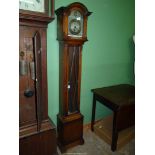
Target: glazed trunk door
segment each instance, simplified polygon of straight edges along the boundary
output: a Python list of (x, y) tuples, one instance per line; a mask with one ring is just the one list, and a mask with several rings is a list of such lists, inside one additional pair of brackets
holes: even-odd
[(67, 85), (68, 91), (68, 114), (78, 112), (79, 110), (78, 96), (78, 92), (79, 86), (78, 87), (79, 69), (79, 63), (80, 51), (80, 47), (78, 46), (69, 46), (68, 53), (68, 87)]

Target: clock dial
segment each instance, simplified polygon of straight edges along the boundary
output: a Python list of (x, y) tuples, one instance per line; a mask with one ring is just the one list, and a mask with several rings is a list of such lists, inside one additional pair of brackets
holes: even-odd
[(80, 33), (81, 29), (81, 22), (77, 20), (74, 19), (70, 21), (69, 26), (70, 32), (74, 35), (76, 35)]
[(33, 11), (38, 12), (42, 12), (42, 14), (45, 10), (44, 6), (45, 0), (19, 0), (19, 8), (25, 10)]
[(71, 36), (76, 38), (81, 37), (82, 37), (83, 31), (83, 17), (79, 11), (75, 10), (73, 10), (68, 17), (68, 36)]

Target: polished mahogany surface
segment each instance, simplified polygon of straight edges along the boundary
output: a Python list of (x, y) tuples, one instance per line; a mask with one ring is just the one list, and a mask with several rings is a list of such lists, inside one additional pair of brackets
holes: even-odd
[(55, 126), (52, 121), (48, 116), (48, 106), (47, 71), (47, 24), (53, 20), (53, 16), (50, 17), (46, 15), (24, 11), (20, 11), (19, 14), (19, 111), (19, 149), (20, 155), (57, 155), (56, 140), (56, 130)]

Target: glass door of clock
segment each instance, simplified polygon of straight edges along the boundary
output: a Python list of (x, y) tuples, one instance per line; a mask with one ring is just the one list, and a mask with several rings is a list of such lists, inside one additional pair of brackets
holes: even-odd
[(68, 52), (68, 61), (69, 59), (68, 64), (68, 113), (74, 113), (78, 111), (79, 111), (79, 106), (78, 108), (79, 103), (78, 98), (78, 94), (79, 86), (78, 88), (79, 68), (79, 61), (80, 47), (78, 46), (70, 46)]

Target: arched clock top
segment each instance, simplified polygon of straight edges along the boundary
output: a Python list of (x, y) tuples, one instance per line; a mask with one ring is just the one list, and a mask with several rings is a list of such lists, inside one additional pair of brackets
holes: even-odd
[(67, 7), (66, 12), (70, 12), (70, 10), (78, 9), (78, 10), (82, 12), (84, 16), (88, 16), (91, 15), (92, 12), (89, 12), (87, 8), (84, 4), (77, 2), (71, 4)]
[(80, 41), (83, 42), (87, 41), (87, 19), (91, 12), (89, 12), (86, 6), (81, 3), (76, 2), (71, 4), (66, 7), (62, 7), (56, 10), (55, 12), (57, 16), (57, 39), (60, 41), (71, 41), (75, 40), (76, 42)]
[(66, 7), (61, 7), (55, 11), (56, 15), (58, 15), (62, 13), (63, 11), (64, 15), (69, 15), (72, 10), (78, 10), (84, 14), (84, 16), (88, 16), (91, 15), (92, 12), (89, 12), (87, 8), (84, 4), (78, 2), (74, 2), (76, 3), (73, 3), (69, 5)]

